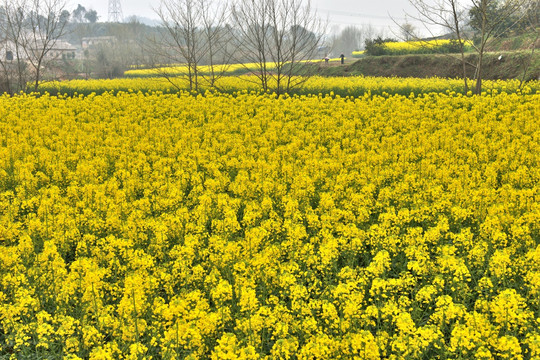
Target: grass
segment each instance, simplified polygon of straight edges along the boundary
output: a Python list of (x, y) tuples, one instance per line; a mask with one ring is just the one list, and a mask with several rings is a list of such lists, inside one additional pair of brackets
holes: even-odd
[[(414, 77), (425, 78), (434, 77), (453, 78), (462, 77), (462, 71), (461, 62), (458, 54), (452, 55), (432, 55), (421, 54), (417, 55), (388, 56), (372, 57), (367, 56), (348, 65), (336, 67), (321, 67), (317, 68), (319, 76), (353, 76), (357, 75), (391, 77)], [(540, 78), (540, 51), (531, 56), (530, 51), (514, 51), (510, 52), (490, 52), (485, 54), (485, 61), (484, 78), (493, 80), (500, 79), (522, 79), (526, 62), (531, 61), (525, 80), (535, 80)], [(476, 54), (467, 54), (466, 60), (470, 63), (476, 63)], [(469, 78), (474, 78), (474, 67), (469, 65), (467, 74)]]

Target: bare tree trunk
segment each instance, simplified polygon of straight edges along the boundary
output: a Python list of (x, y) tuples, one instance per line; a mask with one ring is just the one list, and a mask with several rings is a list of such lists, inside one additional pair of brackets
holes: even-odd
[(475, 81), (476, 79), (475, 90), (475, 94), (481, 94), (482, 90), (482, 82), (483, 58), (485, 47), (487, 35), (487, 15), (488, 8), (487, 8), (489, 0), (480, 0), (480, 2), (475, 3), (481, 17), (480, 41), (480, 45), (477, 49), (478, 54), (476, 68)]
[(452, 11), (452, 15), (454, 26), (455, 33), (460, 46), (460, 51), (462, 70), (462, 74), (464, 82), (464, 93), (467, 94), (468, 92), (468, 80), (465, 56), (465, 42), (462, 36), (462, 32), (457, 7), (456, 0), (450, 0), (450, 3)]
[(34, 91), (37, 92), (39, 85), (39, 81), (41, 73), (41, 61), (39, 61), (36, 67), (36, 73), (34, 83)]

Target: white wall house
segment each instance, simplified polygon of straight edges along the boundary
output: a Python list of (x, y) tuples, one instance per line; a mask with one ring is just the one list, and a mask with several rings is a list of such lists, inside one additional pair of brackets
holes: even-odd
[[(72, 45), (67, 42), (58, 40), (54, 45), (47, 53), (44, 58), (47, 60), (70, 60), (75, 58), (77, 49)], [(4, 62), (17, 61), (17, 54), (15, 44), (10, 41), (0, 42), (0, 61)], [(29, 58), (28, 54), (24, 52), (23, 48), (20, 46), (19, 55), (21, 60), (28, 60)], [(38, 43), (30, 49), (36, 55), (43, 49)]]

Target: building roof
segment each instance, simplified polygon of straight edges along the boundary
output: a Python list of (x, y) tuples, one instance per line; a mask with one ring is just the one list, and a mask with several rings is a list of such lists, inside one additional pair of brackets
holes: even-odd
[(75, 51), (77, 49), (72, 45), (69, 43), (65, 41), (60, 40), (58, 41), (57, 41), (51, 49), (54, 50)]

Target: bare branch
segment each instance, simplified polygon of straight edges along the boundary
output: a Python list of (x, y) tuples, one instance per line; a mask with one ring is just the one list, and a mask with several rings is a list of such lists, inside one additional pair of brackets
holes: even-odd
[(234, 31), (236, 43), (238, 47), (236, 60), (241, 63), (256, 63), (256, 69), (246, 67), (254, 76), (258, 78), (264, 91), (274, 91), (278, 94), (289, 92), (300, 83), (295, 76), (299, 70), (305, 67), (307, 62), (312, 61), (318, 49), (323, 42), (323, 38), (326, 28), (326, 24), (322, 22), (312, 8), (309, 1), (305, 2), (298, 0), (239, 0), (233, 5), (232, 16), (235, 26)]

